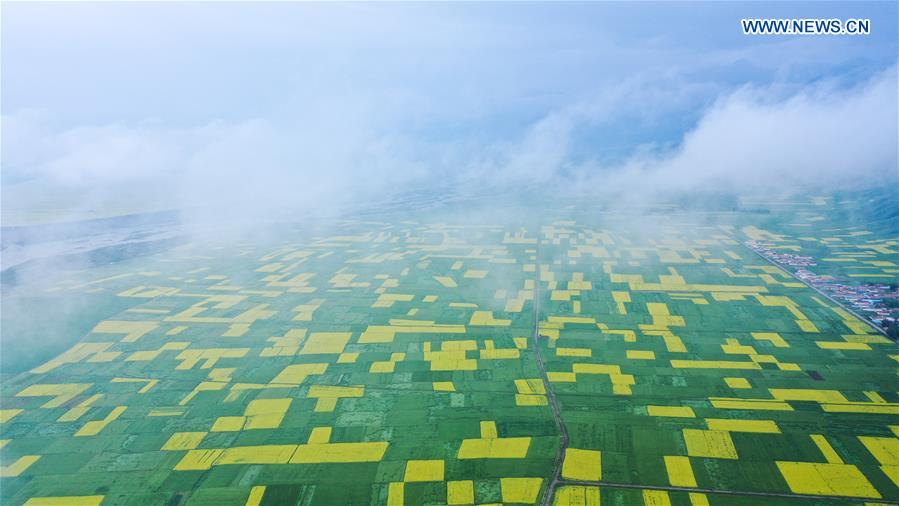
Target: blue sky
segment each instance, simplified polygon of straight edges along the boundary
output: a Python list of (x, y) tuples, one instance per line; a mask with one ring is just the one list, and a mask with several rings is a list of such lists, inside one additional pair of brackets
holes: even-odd
[[(584, 4), (417, 4), (181, 3), (65, 4), (4, 3), (2, 21), (3, 189), (5, 213), (46, 202), (16, 195), (65, 194), (65, 206), (98, 209), (124, 194), (148, 207), (184, 206), (286, 185), (302, 195), (365, 198), (367, 193), (434, 178), (488, 179), (500, 173), (499, 182), (553, 179), (561, 175), (588, 182), (602, 174), (662, 168), (712, 119), (727, 129), (741, 119), (715, 117), (730, 109), (778, 123), (777, 114), (835, 117), (833, 129), (808, 135), (816, 138), (851, 122), (886, 124), (892, 117), (871, 106), (871, 120), (859, 116), (865, 104), (881, 104), (896, 115), (895, 96), (882, 91), (896, 85), (897, 3), (857, 3), (604, 3)], [(869, 36), (744, 36), (739, 21), (745, 17), (806, 18), (871, 18), (872, 32)], [(875, 172), (896, 162), (886, 154), (869, 162)], [(872, 146), (860, 140), (843, 148), (871, 151)], [(799, 144), (788, 158), (797, 159), (811, 146)], [(360, 178), (370, 182), (362, 189), (350, 182)], [(274, 191), (274, 201), (295, 196)], [(696, 164), (721, 158), (698, 156)]]

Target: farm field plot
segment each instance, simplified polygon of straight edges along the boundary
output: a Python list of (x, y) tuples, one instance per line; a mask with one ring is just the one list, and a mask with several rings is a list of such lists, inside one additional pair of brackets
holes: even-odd
[[(689, 214), (660, 216), (645, 228), (646, 217), (586, 212), (584, 206), (485, 225), (446, 222), (438, 215), (375, 215), (339, 222), (324, 233), (285, 227), (267, 241), (193, 242), (141, 259), (96, 269), (57, 281), (50, 289), (60, 298), (95, 292), (114, 296), (128, 308), (101, 322), (63, 354), (3, 382), (0, 397), (0, 492), (3, 504), (559, 504), (873, 504), (899, 501), (899, 405), (896, 344), (747, 247), (746, 240), (788, 241), (786, 231), (725, 217), (711, 221)], [(879, 263), (895, 261), (896, 238), (877, 230), (871, 233)], [(830, 244), (809, 230), (803, 244)], [(895, 274), (890, 266), (880, 263), (878, 274)]]

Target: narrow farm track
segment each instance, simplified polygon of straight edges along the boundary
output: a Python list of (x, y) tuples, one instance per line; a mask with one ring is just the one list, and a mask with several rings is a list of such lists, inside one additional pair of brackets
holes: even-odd
[(560, 479), (556, 485), (592, 486), (598, 487), (665, 491), (691, 493), (700, 493), (752, 497), (762, 497), (819, 501), (823, 500), (844, 502), (854, 500), (872, 502), (879, 504), (891, 504), (883, 499), (873, 499), (869, 497), (845, 496), (812, 495), (770, 492), (763, 492), (717, 489), (683, 487), (620, 483), (600, 481), (591, 481), (569, 480)]
[(540, 244), (541, 240), (539, 223), (537, 233), (534, 286), (533, 292), (534, 329), (531, 341), (536, 363), (540, 373), (553, 415), (554, 420), (559, 434), (560, 442), (551, 479), (545, 488), (541, 504), (545, 506), (550, 505), (555, 489), (562, 480), (561, 473), (565, 452), (569, 444), (569, 436), (553, 389), (548, 377), (540, 348), (540, 335), (539, 331), (540, 311)]

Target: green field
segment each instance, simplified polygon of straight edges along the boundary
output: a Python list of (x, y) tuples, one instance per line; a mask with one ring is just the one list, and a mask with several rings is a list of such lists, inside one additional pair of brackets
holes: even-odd
[(899, 501), (899, 405), (896, 344), (743, 245), (758, 239), (816, 257), (855, 258), (857, 274), (896, 280), (899, 237), (886, 225), (868, 230), (846, 221), (822, 223), (814, 217), (835, 213), (834, 200), (810, 199), (772, 207), (774, 214), (675, 212), (628, 214), (571, 198), (556, 206), (463, 219), (465, 204), (437, 211), (376, 213), (314, 229), (283, 225), (258, 240), (197, 240), (151, 256), (64, 275), (40, 291), (41, 300), (110, 296), (127, 309), (90, 325), (91, 331), (58, 356), (2, 382), (0, 495), (4, 504), (315, 504), (622, 504), (870, 504)]

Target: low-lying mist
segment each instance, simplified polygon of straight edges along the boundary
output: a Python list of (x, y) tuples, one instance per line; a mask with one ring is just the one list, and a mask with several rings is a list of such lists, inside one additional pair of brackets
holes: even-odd
[(253, 228), (259, 221), (321, 220), (389, 200), (407, 190), (422, 193), (503, 193), (538, 186), (544, 191), (597, 195), (627, 204), (650, 203), (672, 191), (717, 190), (748, 194), (782, 194), (856, 186), (895, 185), (897, 177), (897, 69), (892, 67), (851, 88), (824, 81), (789, 94), (775, 88), (742, 87), (715, 100), (674, 146), (635, 145), (630, 156), (616, 164), (603, 161), (603, 132), (627, 115), (606, 102), (636, 102), (653, 95), (646, 83), (548, 113), (507, 142), (488, 139), (479, 145), (468, 139), (419, 140), (400, 123), (378, 115), (376, 108), (357, 104), (315, 111), (288, 123), (256, 118), (241, 122), (216, 121), (205, 125), (173, 129), (158, 123), (102, 125), (55, 131), (43, 114), (29, 111), (3, 116), (3, 164), (16, 170), (4, 171), (3, 194), (4, 225), (28, 223), (29, 218), (50, 216), (53, 221), (72, 221), (117, 212), (123, 214), (176, 208), (186, 228)]

